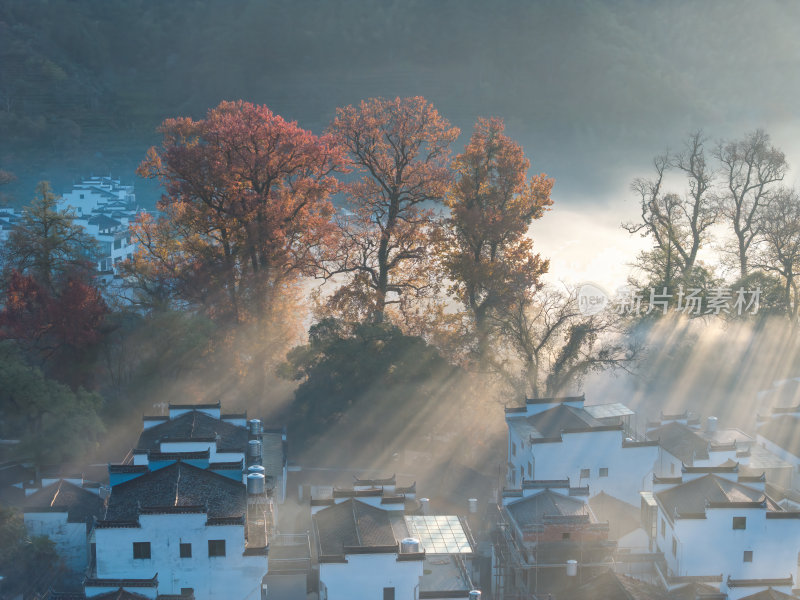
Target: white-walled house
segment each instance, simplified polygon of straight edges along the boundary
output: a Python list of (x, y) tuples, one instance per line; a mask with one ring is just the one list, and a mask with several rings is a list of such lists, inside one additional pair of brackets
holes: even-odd
[(85, 583), (85, 596), (90, 597), (120, 589), (133, 593), (146, 593), (151, 596), (187, 593), (191, 590), (197, 600), (228, 598), (232, 600), (257, 600), (261, 598), (261, 581), (267, 570), (269, 503), (263, 488), (263, 475), (251, 475), (253, 479), (261, 478), (260, 486), (256, 484), (249, 490), (239, 481), (179, 461), (113, 486), (105, 516), (97, 525), (94, 534), (96, 553), (95, 569)]
[(257, 600), (263, 597), (262, 581), (268, 570), (267, 555), (275, 520), (275, 497), (284, 493), (286, 461), (285, 430), (264, 430), (259, 419), (248, 419), (246, 413), (223, 414), (220, 402), (203, 404), (169, 404), (167, 415), (143, 417), (144, 425), (136, 446), (123, 464), (108, 464), (111, 491), (106, 514), (98, 523), (92, 539), (97, 551), (94, 569), (84, 585), (87, 598), (118, 592), (156, 598), (192, 597), (198, 600), (222, 598)]
[(220, 402), (201, 404), (169, 404), (167, 415), (143, 417), (143, 430), (129, 459), (125, 464), (108, 466), (111, 485), (131, 479), (143, 473), (167, 466), (179, 459), (187, 463), (243, 482), (247, 467), (256, 464), (263, 467), (271, 499), (281, 504), (285, 499), (288, 463), (286, 432), (285, 428), (264, 428), (260, 419), (248, 419), (247, 413), (222, 413)]
[(418, 588), (424, 569), (425, 552), (416, 547), (402, 553), (401, 541), (410, 535), (401, 511), (389, 511), (365, 503), (354, 497), (328, 507), (313, 514), (313, 523), (320, 575), (320, 600), (347, 600), (358, 598), (382, 600), (413, 600), (418, 597)]
[(790, 594), (796, 574), (800, 547), (800, 512), (786, 512), (764, 493), (764, 477), (740, 477), (737, 464), (721, 467), (684, 467), (680, 478), (654, 478), (654, 498), (657, 508), (652, 529), (655, 544), (665, 558), (665, 566), (658, 568), (667, 589), (692, 581), (700, 581), (713, 585), (728, 595), (729, 600), (737, 600), (770, 587)]
[(709, 417), (707, 429), (691, 426), (681, 420), (673, 420), (659, 424), (650, 424), (646, 435), (649, 440), (659, 442), (659, 456), (654, 473), (660, 477), (670, 477), (679, 476), (684, 465), (702, 467), (718, 466), (730, 461), (748, 464), (750, 450), (755, 441), (752, 437), (736, 428), (718, 429), (716, 417)]
[(785, 483), (793, 490), (800, 491), (800, 406), (784, 408), (773, 408), (768, 418), (760, 420), (756, 432), (757, 444), (792, 466), (792, 478)]
[(353, 488), (332, 488), (318, 487), (311, 503), (314, 539), (319, 566), (320, 600), (360, 598), (416, 600), (430, 598), (447, 600), (465, 598), (472, 589), (472, 561), (475, 545), (464, 519), (454, 515), (435, 515), (423, 514), (428, 508), (416, 499), (416, 485), (398, 486), (394, 476), (384, 479), (356, 479)]
[(102, 273), (116, 273), (119, 263), (132, 257), (138, 246), (132, 238), (130, 228), (140, 211), (136, 204), (133, 185), (122, 185), (119, 179), (108, 177), (90, 177), (76, 184), (58, 199), (58, 210), (69, 211), (74, 214), (78, 223), (84, 226), (88, 234), (96, 239), (100, 247), (97, 268)]
[(27, 497), (23, 511), (26, 528), (30, 536), (45, 535), (54, 542), (56, 551), (67, 569), (74, 573), (83, 573), (89, 564), (91, 557), (89, 538), (93, 530), (95, 519), (102, 517), (104, 513), (104, 502), (97, 493), (85, 489), (66, 480), (61, 479), (44, 486)]
[(208, 453), (206, 461), (209, 465), (240, 462), (245, 460), (248, 452), (250, 437), (249, 428), (239, 423), (246, 422), (246, 415), (222, 415), (220, 403), (191, 405), (169, 404), (169, 415), (158, 417), (144, 417), (144, 428), (134, 449), (133, 465), (147, 465), (159, 461), (161, 454), (192, 453)]
[(574, 487), (589, 486), (593, 494), (604, 492), (635, 506), (640, 503), (639, 492), (650, 487), (650, 477), (658, 456), (658, 443), (651, 441), (634, 441), (625, 423), (620, 420), (611, 422), (593, 417), (584, 406), (585, 397), (527, 399), (524, 407), (506, 409), (505, 416), (508, 429), (508, 457), (507, 488), (519, 488), (524, 480), (569, 480)]
[(0, 207), (0, 245), (6, 242), (11, 232), (19, 223), (23, 216), (23, 212), (7, 207)]

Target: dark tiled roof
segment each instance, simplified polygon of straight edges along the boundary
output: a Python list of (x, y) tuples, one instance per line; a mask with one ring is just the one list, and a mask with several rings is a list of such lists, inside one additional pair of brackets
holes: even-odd
[(729, 574), (726, 583), (729, 588), (742, 587), (753, 587), (792, 586), (793, 582), (793, 578), (791, 574), (786, 578), (752, 579), (733, 579)]
[(526, 398), (526, 404), (538, 404), (561, 403), (570, 402), (585, 401), (585, 394), (580, 396), (566, 397), (554, 397), (532, 398)]
[(570, 590), (569, 594), (563, 595), (571, 600), (668, 600), (669, 596), (660, 588), (627, 576), (608, 571), (590, 580), (576, 589)]
[(693, 582), (686, 585), (676, 588), (669, 593), (670, 600), (727, 600), (727, 594), (720, 592), (719, 585), (715, 586), (697, 582)]
[(768, 421), (758, 429), (757, 433), (785, 450), (796, 457), (800, 457), (800, 418), (792, 416), (783, 416), (779, 418), (773, 418)]
[(741, 600), (797, 600), (796, 597), (791, 595), (780, 592), (769, 587), (768, 589), (754, 594), (743, 597)]
[(216, 403), (205, 403), (191, 404), (169, 403), (168, 407), (170, 410), (175, 409), (191, 409), (193, 410), (202, 408), (209, 409), (217, 409), (221, 408), (221, 402), (217, 401)]
[(101, 229), (105, 229), (119, 227), (121, 226), (121, 222), (106, 216), (107, 215), (99, 214), (89, 218), (87, 223), (97, 225)]
[(616, 540), (641, 527), (641, 509), (609, 495), (604, 492), (601, 492), (589, 500), (589, 506), (599, 522), (609, 522), (609, 539)]
[(149, 597), (127, 591), (120, 587), (118, 590), (101, 594), (96, 596), (91, 596), (92, 600), (142, 600)]
[(581, 517), (588, 518), (589, 513), (585, 503), (581, 500), (552, 491), (548, 489), (531, 496), (510, 503), (506, 508), (518, 525), (522, 528), (542, 523), (545, 517)]
[(169, 439), (209, 439), (218, 436), (217, 451), (229, 450), (245, 452), (248, 442), (248, 433), (246, 428), (237, 426), (212, 417), (202, 412), (194, 410), (168, 421), (143, 430), (136, 447), (140, 449), (159, 450), (160, 441), (169, 441)]
[(370, 547), (374, 548), (396, 546), (398, 542), (388, 512), (354, 499), (350, 499), (336, 505), (323, 509), (313, 516), (314, 524), (321, 555), (343, 555), (346, 547)]
[(206, 508), (208, 518), (240, 517), (246, 513), (246, 489), (244, 485), (227, 477), (180, 462), (176, 462), (166, 467), (114, 486), (111, 494), (105, 520), (127, 522), (136, 521), (139, 513), (139, 508), (190, 507), (202, 506)]
[(148, 579), (120, 578), (121, 579), (105, 578), (87, 578), (84, 583), (85, 587), (153, 587), (158, 588), (158, 577), (157, 572), (152, 578)]
[(377, 487), (396, 484), (396, 477), (394, 473), (391, 477), (380, 479), (382, 478), (370, 479), (359, 479), (358, 477), (354, 477), (354, 486), (362, 486)]
[(60, 480), (28, 496), (25, 505), (24, 512), (68, 512), (68, 521), (85, 523), (93, 517), (102, 517), (104, 509), (104, 502), (99, 496), (64, 480)]
[(604, 424), (589, 415), (585, 410), (562, 404), (526, 418), (526, 421), (533, 427), (545, 438), (558, 437), (563, 430), (576, 429), (583, 429), (591, 427), (599, 427)]
[(671, 517), (677, 512), (678, 515), (701, 515), (705, 513), (707, 503), (720, 504), (731, 504), (761, 502), (766, 502), (766, 510), (781, 511), (781, 508), (765, 495), (764, 492), (729, 480), (714, 474), (710, 474), (655, 494), (656, 498), (663, 507), (667, 515)]
[(692, 465), (695, 459), (708, 459), (708, 441), (704, 439), (687, 426), (678, 422), (672, 422), (648, 432), (647, 437), (651, 440), (659, 440), (660, 446), (687, 465)]

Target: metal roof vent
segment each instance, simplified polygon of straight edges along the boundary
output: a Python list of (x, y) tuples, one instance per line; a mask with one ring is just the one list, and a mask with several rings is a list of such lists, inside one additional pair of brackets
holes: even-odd
[(263, 495), (265, 492), (265, 478), (263, 474), (257, 473), (252, 473), (247, 476), (247, 491), (248, 495)]
[(577, 561), (573, 559), (566, 561), (566, 576), (573, 577), (577, 575)]
[(248, 442), (249, 452), (249, 456), (252, 458), (260, 458), (262, 453), (262, 445), (260, 440), (251, 440)]
[(257, 419), (251, 419), (249, 422), (249, 433), (252, 435), (258, 435), (263, 432), (261, 420)]
[(414, 538), (404, 538), (401, 542), (401, 547), (400, 549), (402, 554), (415, 553), (420, 553), (420, 543), (418, 539)]

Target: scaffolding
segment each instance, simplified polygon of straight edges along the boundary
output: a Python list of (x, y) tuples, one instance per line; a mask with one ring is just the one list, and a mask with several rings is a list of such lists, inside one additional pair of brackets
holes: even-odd
[[(540, 588), (553, 574), (556, 569), (563, 571), (565, 576), (569, 576), (569, 562), (557, 560), (552, 562), (545, 556), (546, 552), (539, 542), (539, 530), (535, 529), (536, 538), (531, 548), (526, 547), (518, 529), (509, 519), (502, 506), (498, 506), (496, 527), (492, 535), (492, 541), (494, 550), (493, 579), (493, 600), (548, 600), (553, 598), (552, 592)], [(586, 568), (594, 569), (603, 568), (614, 569), (615, 564), (612, 556), (607, 560), (592, 560), (599, 550), (613, 551), (615, 544), (607, 542), (603, 544), (594, 543), (588, 548), (581, 538), (577, 543), (561, 544), (566, 548), (572, 548), (576, 557), (575, 571), (576, 583), (580, 584)], [(584, 562), (585, 551), (588, 553), (589, 562)]]

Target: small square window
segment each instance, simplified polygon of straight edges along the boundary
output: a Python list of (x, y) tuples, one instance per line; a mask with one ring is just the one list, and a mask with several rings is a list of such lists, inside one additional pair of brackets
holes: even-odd
[(753, 551), (744, 551), (743, 556), (743, 562), (753, 562)]
[(150, 542), (133, 542), (133, 559), (151, 559), (151, 551)]
[(191, 543), (180, 543), (180, 558), (192, 558), (192, 548)]
[(582, 479), (586, 479), (590, 477), (590, 469), (581, 469), (580, 474), (580, 478)]
[(599, 468), (599, 477), (608, 477), (608, 468)]
[(569, 540), (571, 536), (572, 535), (568, 532), (563, 532), (562, 535), (562, 540)]
[(208, 540), (208, 553), (209, 557), (222, 556), (226, 556), (225, 540)]
[(746, 517), (733, 517), (732, 522), (732, 528), (735, 530), (742, 530), (746, 529)]

